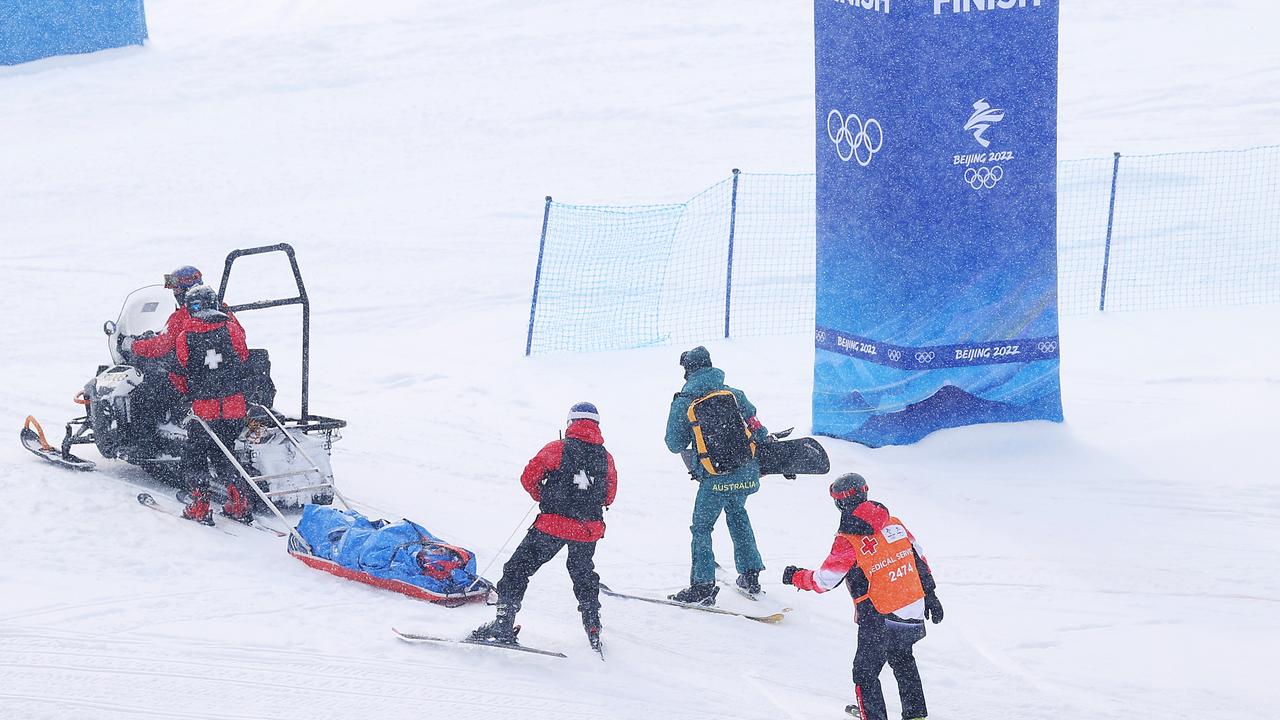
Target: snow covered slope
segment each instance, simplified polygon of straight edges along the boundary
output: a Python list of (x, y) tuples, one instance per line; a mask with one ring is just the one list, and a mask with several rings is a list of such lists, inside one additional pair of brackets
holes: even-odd
[[(151, 0), (149, 47), (0, 70), (0, 306), (8, 312), (0, 354), (0, 427), (16, 429), (29, 411), (54, 427), (75, 410), (69, 399), (106, 355), (99, 329), (126, 292), (185, 262), (216, 276), (228, 249), (286, 241), (297, 247), (313, 300), (313, 409), (352, 422), (333, 459), (340, 484), (372, 514), (411, 517), (490, 562), (530, 507), (516, 480), (525, 460), (557, 432), (572, 401), (595, 400), (622, 483), (597, 560), (603, 579), (620, 589), (666, 593), (687, 581), (691, 484), (660, 442), (668, 397), (679, 386), (678, 347), (580, 357), (520, 358), (543, 194), (586, 203), (682, 200), (729, 169), (811, 171), (812, 14), (807, 5), (756, 0), (732, 3), (453, 3), (244, 0), (212, 4)], [(0, 443), (0, 718), (340, 718), (363, 712), (403, 717), (836, 718), (849, 698), (854, 634), (848, 597), (797, 595), (777, 582), (782, 566), (820, 561), (836, 521), (821, 478), (770, 480), (750, 504), (773, 598), (797, 609), (778, 627), (606, 599), (603, 614), (609, 663), (594, 661), (582, 637), (566, 575), (554, 562), (535, 578), (520, 619), (527, 643), (565, 650), (569, 661), (397, 643), (388, 626), (458, 635), (490, 617), (487, 608), (441, 609), (331, 578), (288, 558), (279, 540), (234, 527), (234, 538), (138, 508), (132, 486), (41, 465), (11, 442)], [(1277, 326), (1278, 308), (1077, 317), (1063, 324), (1066, 422), (948, 430), (916, 446), (875, 451), (829, 441), (836, 470), (859, 470), (930, 548), (948, 617), (917, 650), (934, 717), (1198, 718), (1280, 714), (1280, 698), (1270, 681), (1280, 580), (1270, 549), (1280, 545), (1280, 490), (1264, 454), (1280, 421), (1280, 342), (1256, 329)], [(1071, 3), (1063, 9), (1061, 157), (1275, 143), (1277, 53), (1264, 32), (1280, 15), (1272, 3)], [(770, 427), (806, 426), (812, 348), (806, 337), (712, 344), (713, 357), (750, 396)], [(271, 347), (282, 388), (296, 368), (295, 313), (283, 310), (244, 317), (252, 342)], [(245, 296), (271, 293), (283, 268), (245, 265)], [(108, 461), (107, 471), (144, 483), (137, 471)]]

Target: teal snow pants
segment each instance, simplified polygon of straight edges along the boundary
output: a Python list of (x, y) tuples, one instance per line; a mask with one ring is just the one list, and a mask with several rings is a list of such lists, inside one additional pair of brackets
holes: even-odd
[(725, 515), (734, 550), (734, 561), (738, 573), (764, 569), (745, 504), (749, 494), (717, 492), (710, 489), (712, 482), (704, 481), (700, 485), (695, 502), (691, 527), (692, 537), (691, 549), (692, 559), (691, 584), (715, 582), (715, 559), (712, 544), (712, 531), (722, 511)]

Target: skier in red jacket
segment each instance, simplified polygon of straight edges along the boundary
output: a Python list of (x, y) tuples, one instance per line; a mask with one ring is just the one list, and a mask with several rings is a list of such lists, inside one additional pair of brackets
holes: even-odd
[[(177, 379), (179, 388), (191, 401), (193, 414), (205, 421), (221, 443), (232, 452), (245, 423), (247, 408), (244, 392), (249, 352), (243, 329), (221, 310), (218, 296), (212, 288), (198, 284), (185, 293), (185, 306), (190, 316), (176, 331), (173, 348), (181, 374)], [(211, 464), (215, 475), (227, 485), (228, 502), (222, 507), (224, 515), (243, 522), (251, 520), (252, 514), (247, 495), (240, 486), (238, 474), (209, 434), (195, 421), (187, 424), (188, 439), (180, 464), (191, 490), (191, 501), (183, 512), (184, 517), (208, 524), (213, 523), (208, 490)]]
[(904, 719), (926, 718), (927, 709), (912, 646), (925, 636), (925, 617), (940, 623), (944, 612), (935, 592), (936, 585), (925, 558), (913, 535), (884, 505), (866, 500), (868, 487), (862, 476), (852, 472), (838, 477), (829, 490), (841, 514), (840, 525), (829, 555), (817, 571), (788, 566), (784, 571), (782, 581), (799, 589), (823, 593), (844, 583), (855, 601), (858, 634), (853, 673), (857, 703), (845, 709), (862, 720), (887, 720), (887, 710), (878, 677), (886, 662), (891, 666), (898, 686)]
[(605, 448), (599, 426), (600, 413), (592, 403), (576, 403), (569, 412), (565, 439), (549, 443), (530, 460), (521, 477), (522, 486), (539, 505), (540, 512), (527, 534), (503, 568), (503, 574), (496, 587), (498, 598), (496, 619), (472, 632), (472, 639), (514, 643), (516, 639), (515, 617), (519, 610), (531, 576), (563, 548), (568, 547), (567, 565), (585, 630), (592, 648), (600, 648), (599, 577), (594, 568), (595, 543), (604, 536), (603, 510), (612, 504), (616, 494), (617, 476), (613, 458)]

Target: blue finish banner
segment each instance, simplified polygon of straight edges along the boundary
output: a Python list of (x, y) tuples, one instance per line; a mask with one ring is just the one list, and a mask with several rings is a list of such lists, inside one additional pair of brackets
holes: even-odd
[(52, 56), (85, 53), (111, 48), (142, 44), (148, 36), (142, 0), (2, 0), (0, 4), (0, 65), (12, 65)]
[(1057, 0), (815, 0), (817, 221), (817, 273), (814, 432), (875, 446), (911, 443), (938, 429), (977, 423), (1062, 418), (1059, 380), (1056, 241)]

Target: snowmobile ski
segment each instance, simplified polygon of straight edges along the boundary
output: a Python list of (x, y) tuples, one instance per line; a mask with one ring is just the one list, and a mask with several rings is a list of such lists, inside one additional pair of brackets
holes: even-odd
[(413, 643), (425, 642), (447, 644), (461, 644), (497, 648), (528, 653), (561, 658), (568, 658), (563, 653), (541, 649), (513, 643), (506, 643), (494, 641), (463, 639), (453, 639), (414, 633), (403, 632), (393, 627), (392, 632), (403, 641)]
[(230, 536), (236, 536), (232, 533), (227, 531), (226, 529), (213, 524), (208, 524), (196, 521), (183, 517), (180, 510), (171, 509), (160, 504), (147, 492), (137, 494), (137, 501), (143, 506), (164, 514), (189, 522), (195, 522), (195, 523), (216, 529)]
[(785, 614), (791, 608), (786, 608), (779, 612), (766, 615), (757, 615), (729, 610), (714, 606), (678, 602), (674, 600), (621, 593), (613, 591), (602, 584), (600, 588), (601, 593), (611, 597), (634, 600), (725, 615), (740, 617), (767, 624), (776, 624), (783, 621)]
[(92, 471), (97, 466), (92, 461), (86, 460), (70, 453), (65, 454), (48, 444), (41, 426), (33, 416), (27, 416), (20, 434), (20, 440), (23, 447), (35, 454), (43, 460), (62, 467), (82, 471)]

